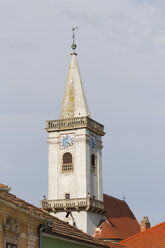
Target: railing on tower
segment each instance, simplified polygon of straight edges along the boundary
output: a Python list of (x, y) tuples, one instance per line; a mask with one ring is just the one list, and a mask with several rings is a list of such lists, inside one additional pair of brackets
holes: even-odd
[(88, 198), (78, 198), (70, 199), (52, 200), (44, 200), (40, 202), (40, 206), (41, 208), (49, 211), (49, 210), (53, 210), (57, 211), (60, 210), (75, 209), (77, 210), (84, 209), (87, 211), (97, 211), (95, 210), (102, 212), (104, 211), (105, 213), (104, 204), (102, 201), (90, 198), (86, 197)]
[(48, 121), (46, 123), (46, 129), (49, 133), (49, 131), (62, 130), (67, 130), (77, 128), (83, 128), (85, 127), (101, 135), (104, 135), (104, 126), (101, 124), (97, 122), (86, 116), (87, 117), (78, 117), (65, 119), (61, 119)]

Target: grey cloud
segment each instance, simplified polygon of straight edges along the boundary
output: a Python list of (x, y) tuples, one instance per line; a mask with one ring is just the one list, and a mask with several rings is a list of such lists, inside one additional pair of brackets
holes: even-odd
[(7, 39), (0, 39), (0, 49), (30, 49), (39, 48), (40, 44), (39, 46), (39, 43), (28, 42), (12, 41), (11, 41)]
[[(55, 6), (60, 10), (60, 14), (61, 14), (71, 20), (77, 21), (75, 23), (79, 23), (87, 24), (94, 27), (98, 27), (102, 28), (103, 32), (105, 31), (107, 39), (108, 44), (110, 39), (112, 43), (123, 45), (121, 46), (137, 46), (145, 48), (149, 46), (153, 46), (162, 47), (164, 43), (164, 39), (161, 34), (164, 27), (164, 16), (165, 4), (161, 1), (157, 1), (159, 2), (144, 0), (146, 1), (135, 1), (126, 0), (124, 1), (117, 1), (118, 4), (111, 3), (107, 9), (96, 11), (93, 9), (92, 13), (88, 8), (77, 9), (73, 6), (58, 4)], [(121, 9), (119, 7), (121, 2)]]
[(160, 32), (159, 34), (154, 36), (152, 39), (152, 44), (156, 47), (161, 47), (159, 48), (164, 47), (165, 47), (165, 32)]
[(76, 11), (65, 6), (60, 4), (57, 4), (56, 6), (60, 11), (60, 13), (70, 19), (78, 21), (84, 23), (94, 26), (102, 26), (106, 17), (100, 14), (91, 13), (88, 11)]
[(77, 21), (81, 21), (82, 23), (86, 23), (91, 25), (94, 26), (102, 26), (104, 21), (104, 17), (103, 19), (101, 16), (93, 14), (92, 15), (84, 12), (77, 12), (69, 10), (66, 10), (62, 11), (62, 14), (68, 17), (69, 18), (70, 18)]

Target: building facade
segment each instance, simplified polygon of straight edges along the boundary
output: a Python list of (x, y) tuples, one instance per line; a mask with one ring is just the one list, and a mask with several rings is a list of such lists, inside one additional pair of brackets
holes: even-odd
[(22, 208), (22, 205), (26, 205), (24, 201), (9, 193), (8, 191), (10, 190), (7, 186), (0, 184), (0, 248), (37, 248), (39, 247), (38, 238), (38, 228), (40, 224), (44, 223), (43, 221), (34, 215), (29, 211), (30, 207), (31, 206), (27, 204), (26, 208)]

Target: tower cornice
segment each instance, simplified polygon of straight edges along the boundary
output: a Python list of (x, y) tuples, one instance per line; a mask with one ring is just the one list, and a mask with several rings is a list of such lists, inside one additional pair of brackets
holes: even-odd
[(71, 130), (79, 128), (86, 128), (99, 135), (104, 136), (105, 132), (104, 131), (104, 126), (101, 124), (92, 119), (87, 116), (83, 117), (77, 117), (65, 119), (51, 120), (46, 122), (46, 128), (45, 128), (47, 132), (61, 131), (66, 130)]

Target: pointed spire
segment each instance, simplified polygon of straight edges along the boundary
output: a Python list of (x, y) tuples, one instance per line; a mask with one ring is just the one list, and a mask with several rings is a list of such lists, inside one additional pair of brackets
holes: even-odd
[(72, 53), (71, 61), (70, 64), (69, 69), (66, 86), (61, 110), (60, 119), (63, 119), (77, 117), (82, 117), (89, 116), (90, 118), (90, 113), (86, 99), (83, 88), (81, 78), (79, 69), (76, 57), (76, 53)]

